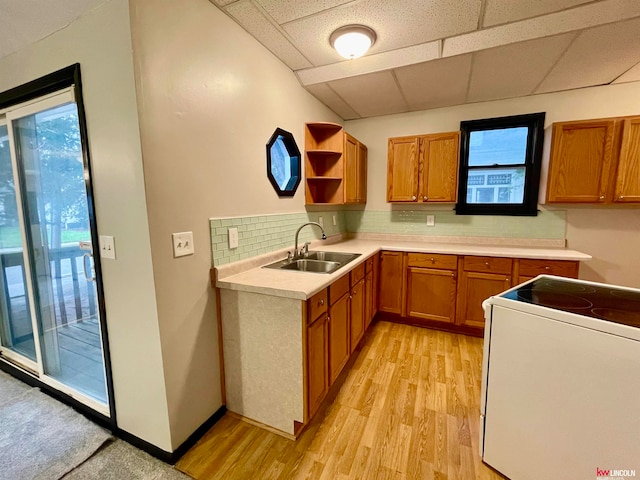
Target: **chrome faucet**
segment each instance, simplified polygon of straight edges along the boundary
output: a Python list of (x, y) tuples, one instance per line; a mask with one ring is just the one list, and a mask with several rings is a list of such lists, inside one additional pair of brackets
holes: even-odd
[(294, 249), (293, 260), (297, 259), (303, 256), (303, 250), (308, 254), (308, 246), (309, 242), (305, 243), (305, 247), (300, 249), (298, 252), (298, 238), (300, 230), (304, 227), (308, 225), (314, 225), (320, 228), (322, 232), (322, 240), (326, 240), (326, 235), (324, 229), (319, 223), (315, 222), (309, 222), (305, 223), (298, 228), (295, 235), (295, 240)]

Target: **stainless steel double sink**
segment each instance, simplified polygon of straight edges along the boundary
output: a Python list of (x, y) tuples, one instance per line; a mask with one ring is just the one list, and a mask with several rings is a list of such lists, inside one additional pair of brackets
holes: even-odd
[(333, 272), (352, 261), (362, 254), (357, 254), (337, 252), (313, 251), (307, 254), (304, 258), (293, 260), (284, 259), (265, 266), (264, 268), (268, 268), (299, 271), (317, 273), (324, 273), (328, 274)]

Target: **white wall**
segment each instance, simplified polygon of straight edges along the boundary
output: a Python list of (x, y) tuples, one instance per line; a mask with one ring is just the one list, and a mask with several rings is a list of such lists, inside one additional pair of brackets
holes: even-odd
[[(346, 129), (367, 145), (369, 150), (368, 191), (367, 210), (389, 210), (393, 207), (386, 202), (387, 138), (398, 136), (459, 130), (460, 121), (546, 111), (545, 127), (549, 127), (553, 122), (640, 114), (640, 82), (588, 88), (564, 92), (473, 104), (351, 121), (345, 123)], [(593, 261), (581, 267), (581, 278), (640, 287), (640, 270), (629, 265), (640, 265), (640, 251), (637, 247), (640, 230), (640, 209), (636, 207), (605, 208), (596, 206), (591, 208), (568, 206), (547, 206), (543, 208), (567, 210), (567, 247), (580, 250), (593, 256)], [(450, 209), (450, 207), (427, 207), (431, 209)]]
[[(131, 0), (132, 31), (149, 221), (164, 364), (170, 414), (172, 445), (176, 447), (222, 404), (220, 389), (214, 291), (210, 288), (211, 244), (208, 219), (212, 217), (304, 211), (304, 188), (301, 184), (294, 198), (278, 198), (266, 176), (266, 144), (277, 126), (292, 132), (302, 152), (304, 148), (304, 123), (311, 121), (337, 121), (341, 120), (304, 90), (292, 72), (234, 22), (207, 0), (191, 0), (187, 2)], [(194, 232), (195, 255), (173, 259), (170, 233), (185, 231)]]
[(118, 260), (102, 260), (103, 275), (118, 425), (123, 429), (165, 450), (170, 451), (169, 426), (157, 314), (138, 127), (127, 0), (111, 0), (54, 34), (14, 54), (0, 60), (0, 92), (19, 85), (75, 63), (80, 62), (91, 156), (94, 193), (99, 233), (115, 236)]

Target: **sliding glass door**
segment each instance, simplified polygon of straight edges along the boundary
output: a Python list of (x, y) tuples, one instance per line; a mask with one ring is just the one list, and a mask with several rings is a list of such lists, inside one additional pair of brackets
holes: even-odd
[(4, 125), (0, 125), (0, 140), (6, 138), (0, 150), (0, 174), (7, 176), (6, 185), (0, 186), (4, 201), (0, 208), (2, 239), (2, 288), (0, 306), (3, 320), (0, 324), (1, 354), (31, 370), (35, 370), (40, 379), (102, 413), (109, 414), (101, 323), (92, 247), (98, 243), (93, 238), (87, 191), (88, 170), (85, 166), (77, 106), (71, 88), (57, 94), (6, 111)]

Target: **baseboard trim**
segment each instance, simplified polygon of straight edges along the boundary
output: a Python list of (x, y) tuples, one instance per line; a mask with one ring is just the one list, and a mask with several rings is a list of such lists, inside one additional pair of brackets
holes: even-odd
[(199, 427), (177, 448), (172, 452), (168, 452), (130, 433), (119, 428), (113, 433), (123, 440), (166, 463), (173, 465), (211, 429), (215, 423), (221, 419), (226, 412), (226, 406), (223, 405)]

